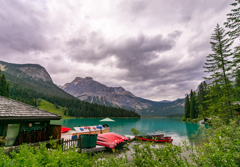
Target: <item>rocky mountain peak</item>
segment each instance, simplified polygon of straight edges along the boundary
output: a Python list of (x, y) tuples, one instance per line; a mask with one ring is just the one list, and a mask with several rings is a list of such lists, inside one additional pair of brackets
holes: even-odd
[(91, 77), (85, 77), (85, 80), (93, 80), (93, 78)]
[(28, 65), (28, 64), (24, 66), (20, 66), (18, 69), (29, 76), (30, 77), (36, 79), (36, 80), (41, 79), (44, 81), (48, 81), (52, 82), (52, 80), (50, 76), (44, 67), (43, 67), (39, 65)]
[(72, 82), (72, 83), (86, 81), (93, 81), (93, 78), (91, 77), (86, 77), (84, 78), (80, 77), (76, 77)]
[(45, 81), (52, 82), (52, 80), (50, 76), (46, 70), (45, 68), (40, 65), (36, 64), (17, 64), (9, 63), (1, 61), (0, 62), (0, 68), (4, 71), (11, 73), (18, 76), (18, 77), (29, 78), (36, 80), (41, 80)]

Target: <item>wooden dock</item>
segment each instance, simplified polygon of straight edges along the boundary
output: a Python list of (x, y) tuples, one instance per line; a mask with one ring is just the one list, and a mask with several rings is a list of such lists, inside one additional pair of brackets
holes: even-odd
[[(108, 149), (108, 150), (110, 149), (104, 146), (98, 145), (95, 146), (97, 147), (90, 148), (86, 148), (82, 149), (82, 152), (91, 153), (99, 152), (104, 151)], [(130, 138), (129, 141), (124, 141), (127, 143), (133, 141), (135, 138), (135, 136), (129, 135), (123, 135), (126, 137)]]
[[(104, 146), (98, 145), (95, 146), (97, 147), (90, 148), (86, 148), (82, 149), (82, 152), (91, 153), (99, 152), (104, 151), (108, 149), (108, 150), (110, 149)], [(76, 131), (72, 131), (72, 130), (66, 133), (62, 133), (61, 137), (65, 140), (68, 140), (72, 138), (72, 134), (75, 133), (76, 133)], [(129, 138), (129, 141), (126, 141), (126, 143), (133, 141), (135, 138), (135, 136), (129, 135), (124, 135), (124, 136)], [(78, 142), (74, 143), (74, 144), (76, 148), (77, 143)], [(67, 147), (71, 147), (69, 144)]]

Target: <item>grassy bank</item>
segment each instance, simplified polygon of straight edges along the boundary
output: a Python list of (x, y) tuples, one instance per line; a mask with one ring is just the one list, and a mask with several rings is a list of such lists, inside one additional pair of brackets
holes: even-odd
[(55, 105), (45, 100), (41, 99), (40, 106), (39, 104), (38, 108), (48, 111), (52, 113), (57, 114), (62, 116), (62, 118), (75, 118), (73, 117), (72, 117), (64, 115), (63, 108), (60, 106), (59, 105), (57, 109), (55, 106)]

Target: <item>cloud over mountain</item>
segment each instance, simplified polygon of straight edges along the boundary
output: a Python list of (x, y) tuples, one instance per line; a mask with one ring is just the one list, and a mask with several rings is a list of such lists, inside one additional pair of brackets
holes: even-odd
[(70, 81), (77, 76), (85, 77), (90, 76), (103, 83), (110, 86), (122, 86), (134, 93), (137, 96), (159, 101), (165, 99), (173, 100), (179, 97), (183, 97), (191, 89), (195, 89), (205, 75), (202, 67), (205, 61), (206, 56), (211, 52), (210, 43), (210, 37), (217, 23), (222, 24), (226, 19), (226, 15), (231, 9), (230, 0), (186, 0), (182, 1), (176, 0), (171, 0), (167, 1), (161, 0), (143, 0), (129, 1), (125, 0), (113, 1), (109, 0), (97, 1), (92, 0), (84, 1), (77, 1), (54, 0), (50, 1), (38, 0), (2, 0), (0, 7), (0, 60), (16, 63), (38, 63), (45, 67), (50, 73), (55, 83), (60, 84)]

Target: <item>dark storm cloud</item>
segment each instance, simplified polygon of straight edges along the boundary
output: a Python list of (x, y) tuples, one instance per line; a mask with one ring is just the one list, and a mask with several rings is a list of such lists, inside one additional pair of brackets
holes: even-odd
[[(82, 62), (84, 61), (97, 63), (102, 61), (102, 60), (113, 56), (117, 58), (117, 68), (128, 70), (127, 78), (132, 81), (137, 80), (143, 80), (150, 79), (157, 76), (160, 70), (168, 68), (173, 64), (163, 57), (158, 61), (159, 54), (163, 53), (172, 49), (175, 45), (177, 38), (181, 35), (181, 31), (175, 31), (167, 35), (167, 37), (164, 37), (160, 34), (152, 36), (148, 36), (141, 33), (136, 37), (129, 37), (125, 38), (123, 37), (109, 43), (104, 42), (103, 38), (99, 35), (95, 33), (88, 38), (89, 41), (85, 42), (80, 45), (79, 44), (82, 38), (69, 40), (68, 44), (71, 43), (72, 47), (81, 46), (72, 50), (71, 55), (73, 59)], [(88, 48), (88, 43), (92, 42), (97, 45), (91, 45), (91, 48)]]
[[(191, 89), (195, 89), (205, 75), (203, 67), (206, 57), (211, 51), (209, 41), (215, 25), (220, 21), (220, 25), (225, 20), (226, 10), (231, 2), (227, 0), (170, 0), (166, 1), (162, 0), (136, 0), (132, 1), (126, 0), (116, 1), (103, 1), (104, 5), (103, 8), (110, 11), (98, 10), (91, 11), (84, 1), (74, 3), (74, 1), (45, 1), (44, 3), (40, 0), (0, 0), (0, 56), (1, 60), (7, 59), (12, 60), (17, 64), (19, 60), (22, 63), (32, 62), (41, 64), (61, 83), (70, 82), (65, 77), (61, 77), (63, 73), (67, 76), (72, 75), (90, 75), (97, 76), (102, 73), (101, 68), (97, 70), (95, 68), (91, 69), (77, 68), (82, 65), (97, 66), (106, 62), (111, 62), (105, 66), (116, 70), (112, 76), (115, 80), (114, 86), (120, 86), (118, 81), (124, 81), (126, 87), (129, 86), (131, 92), (139, 96), (152, 99), (164, 98), (165, 96), (170, 98), (181, 97)], [(91, 8), (96, 3), (89, 0)], [(104, 82), (108, 83), (104, 77), (98, 82)], [(109, 68), (102, 67), (103, 71)], [(112, 8), (104, 8), (109, 5)], [(113, 32), (107, 32), (106, 29)]]
[(134, 80), (141, 80), (152, 79), (150, 78), (155, 77), (161, 68), (168, 68), (172, 63), (163, 60), (162, 62), (157, 60), (159, 54), (163, 53), (170, 50), (174, 47), (176, 38), (165, 38), (160, 34), (153, 36), (146, 36), (141, 34), (136, 38), (130, 38), (126, 40), (120, 42), (116, 42), (108, 51), (110, 55), (115, 55), (119, 61), (117, 66), (120, 68), (126, 69), (129, 71), (128, 74), (129, 79)]

